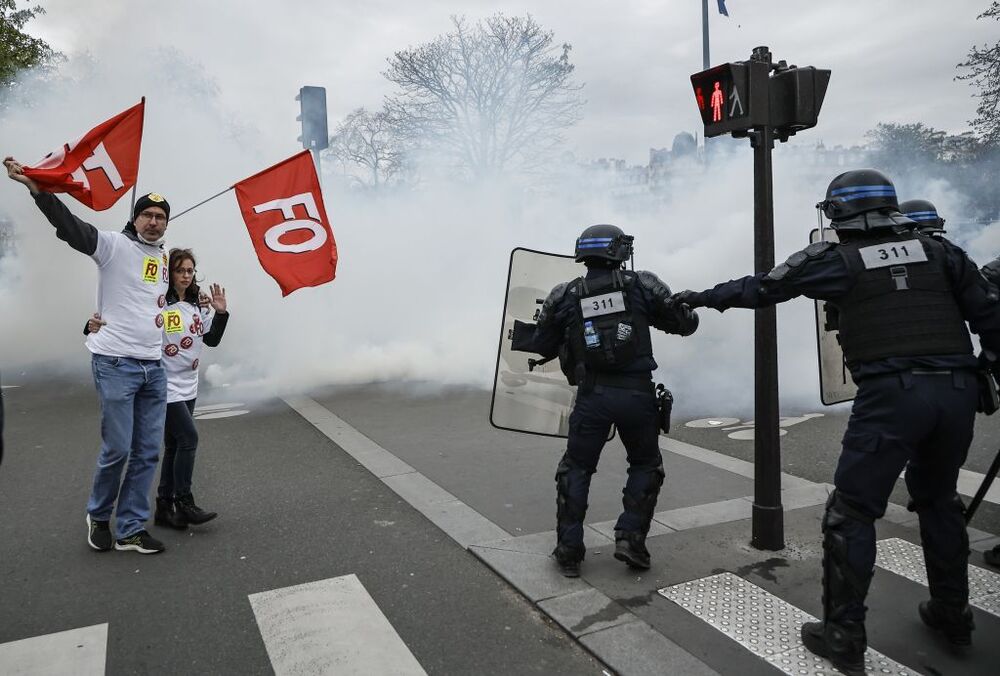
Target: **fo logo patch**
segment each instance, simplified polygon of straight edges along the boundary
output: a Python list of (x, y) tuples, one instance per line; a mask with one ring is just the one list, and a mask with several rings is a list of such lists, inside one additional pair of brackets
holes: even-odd
[(189, 349), (193, 344), (193, 340), (190, 336), (186, 336), (180, 340), (180, 347), (184, 349)]
[(155, 323), (157, 327), (158, 328), (162, 328), (164, 323), (164, 320), (162, 314), (157, 314), (155, 318)]
[(199, 359), (195, 359), (192, 364), (192, 370), (197, 371), (197, 370), (199, 366)]
[(161, 308), (165, 307), (166, 303), (165, 295), (161, 294), (158, 299), (157, 302), (159, 307)]
[(179, 351), (177, 345), (171, 343), (166, 345), (164, 349), (165, 354), (170, 357), (173, 357), (177, 355)]

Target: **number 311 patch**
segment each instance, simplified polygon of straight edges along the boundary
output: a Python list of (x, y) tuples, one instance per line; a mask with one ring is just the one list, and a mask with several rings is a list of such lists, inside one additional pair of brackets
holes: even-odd
[(588, 297), (580, 300), (581, 309), (584, 318), (588, 318), (622, 312), (626, 310), (622, 291), (617, 291), (601, 295)]
[(859, 248), (859, 252), (866, 269), (874, 269), (901, 264), (927, 262), (928, 258), (922, 245), (917, 239), (912, 240), (891, 242)]

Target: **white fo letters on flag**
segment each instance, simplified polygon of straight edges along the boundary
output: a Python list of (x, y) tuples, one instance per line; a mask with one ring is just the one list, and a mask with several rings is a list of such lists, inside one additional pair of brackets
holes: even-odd
[[(264, 241), (267, 247), (277, 253), (303, 253), (319, 249), (327, 240), (327, 231), (319, 222), (320, 214), (311, 191), (286, 198), (273, 200), (253, 207), (254, 213), (259, 214), (266, 211), (277, 210), (281, 211), (285, 221), (269, 228), (264, 235)], [(285, 244), (279, 241), (282, 236), (288, 233), (300, 229), (308, 229), (314, 234), (311, 238), (303, 242), (295, 244)], [(293, 208), (297, 205), (304, 206), (307, 216), (316, 220), (296, 219)]]

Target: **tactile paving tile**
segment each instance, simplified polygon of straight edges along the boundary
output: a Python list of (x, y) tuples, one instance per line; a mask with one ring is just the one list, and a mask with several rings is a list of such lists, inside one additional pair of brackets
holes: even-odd
[[(677, 604), (739, 643), (753, 654), (764, 659), (789, 676), (835, 676), (839, 674), (828, 661), (809, 653), (801, 643), (800, 628), (803, 623), (818, 619), (761, 588), (732, 573), (722, 573), (658, 590), (661, 595)], [(891, 674), (897, 676), (916, 676), (918, 673), (869, 648), (866, 655), (866, 669), (872, 674)]]
[[(922, 548), (918, 545), (900, 538), (890, 538), (878, 541), (876, 563), (879, 567), (923, 585), (927, 586), (927, 579)], [(970, 605), (995, 615), (1000, 615), (1000, 575), (980, 567), (969, 565)]]

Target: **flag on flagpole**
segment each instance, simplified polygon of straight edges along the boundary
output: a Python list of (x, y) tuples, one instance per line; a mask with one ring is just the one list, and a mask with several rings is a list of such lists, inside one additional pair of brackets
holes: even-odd
[(144, 117), (144, 97), (138, 104), (95, 127), (78, 139), (64, 144), (33, 165), (24, 167), (24, 173), (47, 192), (67, 193), (93, 210), (102, 211), (111, 207), (135, 185), (138, 169)]
[(334, 279), (338, 257), (337, 248), (325, 209), (321, 188), (311, 154), (307, 149), (234, 185), (238, 202), (260, 263), (267, 273), (275, 279), (285, 296), (300, 288), (321, 285)]

